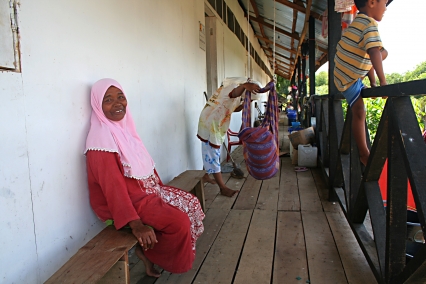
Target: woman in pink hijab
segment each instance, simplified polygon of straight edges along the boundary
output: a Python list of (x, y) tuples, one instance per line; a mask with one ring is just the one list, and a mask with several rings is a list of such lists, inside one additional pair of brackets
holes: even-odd
[(195, 242), (204, 230), (202, 221), (205, 216), (196, 197), (179, 189), (163, 185), (155, 169), (155, 164), (138, 135), (130, 112), (128, 108), (125, 93), (119, 83), (111, 79), (102, 79), (94, 84), (91, 91), (91, 102), (92, 110), (90, 131), (87, 138), (85, 151), (87, 164), (88, 181), (91, 205), (94, 211), (101, 220), (113, 223), (117, 230), (129, 225), (140, 245), (136, 250), (137, 255), (144, 262), (147, 275), (159, 278), (160, 274), (152, 265), (155, 264), (172, 273), (182, 273), (191, 269), (195, 254)]

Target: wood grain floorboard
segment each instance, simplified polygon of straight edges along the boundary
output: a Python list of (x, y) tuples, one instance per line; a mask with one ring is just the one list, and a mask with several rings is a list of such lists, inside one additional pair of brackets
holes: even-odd
[[(309, 278), (309, 273), (307, 264), (305, 242), (301, 216), (300, 212), (287, 212), (279, 211), (277, 219), (277, 229), (274, 261), (273, 276), (273, 284), (290, 283), (305, 283)], [(301, 280), (297, 280), (299, 276)]]
[(243, 284), (248, 283), (262, 283), (269, 284), (271, 279), (274, 251), (275, 235), (277, 212), (276, 210), (258, 210), (254, 210), (249, 230), (240, 261), (235, 279), (233, 283)]
[(207, 256), (201, 268), (194, 281), (194, 283), (232, 283), (239, 259), (247, 233), (252, 214), (252, 210), (231, 210), (217, 238)]

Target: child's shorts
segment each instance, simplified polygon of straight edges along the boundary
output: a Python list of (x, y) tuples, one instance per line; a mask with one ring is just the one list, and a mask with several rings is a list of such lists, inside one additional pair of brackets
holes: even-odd
[(210, 174), (216, 173), (220, 173), (221, 172), (220, 159), (220, 148), (215, 148), (210, 145), (209, 142), (203, 142), (202, 140), (202, 150), (203, 164), (206, 172)]
[(346, 90), (342, 93), (347, 101), (350, 107), (355, 103), (360, 96), (361, 92), (362, 89), (365, 88), (365, 85), (363, 84), (361, 79), (359, 79)]

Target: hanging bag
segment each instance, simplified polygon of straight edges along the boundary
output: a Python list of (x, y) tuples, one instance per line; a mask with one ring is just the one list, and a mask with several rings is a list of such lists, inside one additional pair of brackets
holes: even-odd
[(243, 153), (246, 163), (248, 171), (255, 179), (262, 180), (271, 178), (276, 174), (279, 169), (278, 125), (278, 104), (276, 91), (274, 82), (270, 82), (264, 88), (259, 91), (260, 94), (269, 91), (268, 103), (266, 112), (262, 124), (258, 127), (251, 127), (251, 113), (250, 109), (251, 101), (251, 93), (246, 90), (242, 119), (242, 129), (238, 135), (243, 145)]

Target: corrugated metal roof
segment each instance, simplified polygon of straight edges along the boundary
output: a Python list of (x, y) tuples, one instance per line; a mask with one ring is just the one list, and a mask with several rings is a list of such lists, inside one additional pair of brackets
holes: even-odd
[(322, 37), (322, 15), (327, 8), (327, 0), (276, 0), (274, 5), (274, 0), (239, 0), (240, 4), (244, 11), (249, 11), (250, 19), (250, 23), (254, 30), (256, 36), (269, 59), (269, 63), (272, 67), (273, 55), (274, 29), (274, 18), (275, 20), (275, 52), (276, 74), (289, 79), (295, 69), (297, 54), (300, 54), (300, 45), (309, 38), (308, 23), (309, 19), (309, 15), (315, 18), (315, 29), (316, 49), (315, 56), (317, 69), (327, 61), (327, 47), (328, 43), (327, 38)]

